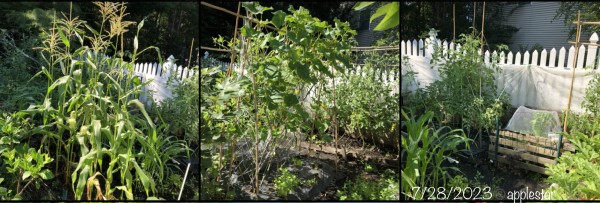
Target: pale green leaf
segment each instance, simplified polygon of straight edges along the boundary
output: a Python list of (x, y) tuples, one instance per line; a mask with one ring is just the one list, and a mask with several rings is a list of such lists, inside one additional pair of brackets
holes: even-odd
[(25, 171), (23, 174), (22, 180), (24, 180), (31, 176), (31, 172), (29, 171)]
[(63, 43), (64, 44), (65, 44), (68, 49), (70, 47), (70, 43), (68, 39), (66, 37), (62, 31), (62, 29), (58, 29), (60, 37)]
[(375, 19), (384, 14), (386, 14), (384, 18), (374, 29), (374, 30), (379, 31), (387, 30), (396, 26), (399, 25), (399, 3), (397, 2), (393, 2), (385, 5), (379, 8), (376, 12), (376, 13), (371, 16), (370, 20), (371, 22)]
[(357, 3), (353, 6), (353, 8), (355, 11), (360, 10), (366, 7), (367, 7), (372, 4), (376, 2), (359, 2)]

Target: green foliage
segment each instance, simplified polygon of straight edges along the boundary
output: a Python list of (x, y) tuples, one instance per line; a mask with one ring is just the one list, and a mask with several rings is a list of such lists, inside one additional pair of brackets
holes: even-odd
[[(467, 34), (471, 32), (470, 27), (475, 27), (481, 31), (482, 19), (483, 2), (438, 2), (414, 1), (412, 2), (402, 2), (400, 5), (402, 24), (401, 28), (401, 38), (404, 40), (411, 40), (423, 32), (427, 32), (432, 28), (439, 30), (438, 39), (445, 39), (449, 42), (452, 40), (458, 39), (461, 34)], [(506, 24), (506, 19), (512, 15), (514, 11), (520, 11), (520, 6), (529, 6), (529, 4), (523, 4), (516, 2), (501, 2), (485, 2), (485, 21), (484, 25), (485, 37), (488, 41), (484, 48), (493, 49), (498, 44), (511, 44), (511, 38), (519, 29), (512, 25)]]
[(465, 188), (469, 186), (469, 183), (467, 178), (462, 175), (457, 175), (448, 180), (447, 187), (454, 188)]
[(276, 177), (274, 181), (275, 185), (275, 189), (277, 190), (277, 194), (282, 197), (287, 197), (288, 194), (300, 185), (301, 181), (302, 180), (298, 179), (296, 175), (289, 172), (287, 168), (280, 168), (281, 174), (280, 176)]
[[(556, 14), (552, 20), (558, 19), (562, 17), (565, 26), (569, 28), (569, 38), (573, 39), (577, 28), (572, 22), (577, 20), (578, 11), (580, 12), (582, 20), (590, 22), (599, 21), (600, 5), (598, 2), (561, 2), (560, 7), (556, 10)], [(586, 33), (596, 32), (600, 31), (600, 25), (587, 25), (587, 26), (581, 26), (582, 32), (588, 32)]]
[[(161, 122), (156, 124), (149, 116), (143, 104), (136, 99), (145, 83), (140, 83), (138, 79), (124, 71), (132, 72), (136, 56), (150, 49), (159, 50), (155, 47), (148, 47), (138, 52), (137, 46), (133, 47), (132, 59), (129, 63), (116, 57), (110, 58), (105, 57), (108, 48), (125, 50), (118, 45), (131, 22), (122, 21), (126, 4), (114, 3), (99, 4), (104, 13), (102, 23), (110, 22), (111, 26), (105, 33), (102, 26), (99, 33), (77, 18), (57, 19), (50, 31), (44, 31), (46, 37), (41, 48), (45, 66), (34, 77), (43, 76), (48, 80), (48, 87), (43, 100), (18, 113), (28, 119), (33, 120), (34, 127), (27, 127), (24, 135), (36, 134), (41, 137), (40, 149), (37, 153), (44, 151), (55, 156), (55, 171), (63, 171), (65, 183), (70, 180), (76, 199), (81, 199), (87, 188), (88, 200), (93, 192), (90, 186), (95, 184), (96, 198), (117, 199), (115, 192), (121, 198), (134, 199), (134, 192), (145, 192), (147, 197), (152, 197), (156, 192), (156, 184), (163, 184), (163, 180), (173, 174), (171, 159), (177, 159), (189, 149), (180, 141), (172, 140), (165, 131), (165, 124)], [(53, 175), (37, 166), (30, 166), (30, 173), (23, 173), (23, 177), (47, 179)], [(84, 46), (83, 38), (93, 40), (92, 47)], [(102, 191), (98, 181), (100, 177), (104, 178), (104, 191)], [(40, 159), (37, 164), (47, 164), (49, 159)], [(117, 172), (120, 176), (120, 180), (112, 180)], [(87, 30), (93, 32), (91, 37), (85, 35)], [(138, 33), (141, 28), (143, 21), (138, 27)], [(103, 41), (115, 39), (115, 42)], [(49, 149), (56, 149), (53, 154)], [(104, 163), (105, 158), (110, 161)], [(81, 152), (76, 152), (77, 147)]]
[(302, 166), (302, 160), (294, 158), (291, 159), (294, 165), (299, 167)]
[[(399, 25), (399, 10), (400, 2), (392, 2), (386, 4), (382, 6), (371, 16), (370, 21), (371, 23), (375, 19), (385, 14), (385, 16), (380, 22), (374, 29), (374, 30), (378, 31), (382, 31), (393, 28)], [(359, 10), (369, 6), (375, 2), (360, 2), (355, 4), (354, 9)]]
[(449, 121), (456, 117), (459, 117), (465, 127), (472, 127), (478, 129), (491, 129), (495, 124), (496, 118), (502, 116), (507, 109), (509, 99), (507, 94), (503, 92), (498, 92), (495, 83), (494, 73), (500, 70), (497, 64), (497, 54), (492, 57), (492, 63), (488, 65), (483, 62), (482, 58), (479, 54), (481, 40), (472, 35), (461, 35), (459, 42), (463, 44), (460, 51), (453, 50), (449, 50), (448, 57), (442, 57), (442, 47), (436, 47), (431, 63), (439, 67), (441, 80), (436, 81), (429, 86), (427, 90), (429, 95), (430, 103), (434, 103), (435, 113)]
[(577, 153), (565, 152), (557, 160), (557, 164), (547, 166), (550, 176), (545, 181), (554, 185), (547, 189), (549, 195), (549, 199), (556, 200), (579, 199), (588, 200), (600, 198), (600, 190), (597, 185), (600, 180), (600, 166), (598, 163), (600, 148), (600, 142), (597, 136), (588, 136), (579, 132), (565, 136), (574, 144)]
[[(397, 83), (389, 82), (389, 80), (397, 81), (399, 72), (395, 64), (399, 64), (400, 60), (397, 49), (392, 51), (372, 52), (367, 52), (356, 55), (359, 58), (363, 58), (364, 65), (361, 65), (361, 71), (353, 70), (346, 70), (346, 74), (342, 76), (342, 82), (336, 84), (335, 98), (333, 90), (325, 90), (324, 101), (326, 106), (334, 106), (334, 98), (335, 100), (336, 117), (339, 122), (339, 127), (343, 129), (346, 134), (363, 139), (363, 145), (365, 138), (370, 138), (377, 141), (382, 140), (386, 142), (395, 144), (399, 143), (398, 134), (398, 128), (400, 117), (398, 113), (399, 109), (399, 96)], [(393, 46), (399, 44), (398, 35), (397, 31), (391, 30), (386, 32), (389, 36), (382, 38), (376, 42), (376, 46)], [(389, 79), (387, 83), (382, 81), (385, 78)]]
[(8, 178), (12, 184), (12, 188), (16, 188), (16, 195), (11, 198), (11, 191), (7, 191), (4, 187), (4, 192), (0, 191), (2, 199), (10, 199), (19, 198), (25, 189), (32, 183), (39, 189), (41, 181), (45, 180), (54, 179), (54, 174), (45, 166), (54, 160), (47, 154), (39, 152), (25, 144), (18, 145), (13, 148), (5, 148), (5, 144), (2, 144), (2, 157), (3, 159), (0, 165), (4, 167), (0, 169), (0, 173), (11, 175), (5, 175), (3, 179)]
[(600, 143), (598, 133), (600, 130), (600, 125), (598, 121), (600, 120), (598, 108), (595, 104), (598, 100), (598, 90), (600, 89), (599, 76), (595, 75), (594, 79), (590, 82), (585, 94), (585, 98), (583, 103), (586, 112), (580, 115), (574, 114), (569, 114), (567, 130), (569, 132), (564, 134), (575, 147), (576, 153), (566, 151), (557, 160), (557, 164), (547, 166), (550, 175), (546, 182), (554, 184), (547, 190), (550, 194), (549, 199), (558, 200), (575, 199), (590, 200), (600, 198), (600, 190), (597, 185), (600, 180), (600, 164), (598, 164), (600, 149)]
[(459, 170), (455, 167), (442, 166), (442, 164), (448, 157), (460, 155), (458, 147), (464, 144), (467, 150), (471, 149), (469, 143), (473, 141), (466, 137), (461, 129), (455, 129), (445, 133), (442, 133), (445, 127), (435, 130), (429, 126), (432, 119), (433, 113), (428, 112), (417, 119), (412, 115), (408, 115), (402, 110), (404, 119), (401, 126), (406, 127), (406, 136), (402, 135), (402, 144), (403, 150), (401, 156), (403, 161), (401, 173), (402, 177), (402, 191), (411, 199), (417, 199), (424, 196), (414, 194), (413, 187), (445, 187), (450, 178), (449, 170)]
[(346, 182), (342, 190), (338, 190), (337, 196), (343, 201), (346, 200), (399, 200), (399, 189), (400, 191), (399, 181), (400, 177), (393, 170), (387, 169), (378, 180), (368, 180), (361, 176), (352, 181)]
[(533, 118), (531, 121), (531, 133), (536, 136), (543, 136), (548, 135), (546, 134), (552, 130), (549, 128), (554, 120), (549, 112), (539, 112), (535, 113)]
[[(181, 81), (177, 79), (177, 83), (169, 83), (169, 87), (173, 89), (173, 97), (162, 101), (159, 107), (159, 111), (164, 121), (168, 121), (170, 125), (169, 128), (176, 135), (178, 139), (186, 140), (190, 143), (189, 146), (193, 145), (198, 147), (199, 135), (199, 130), (198, 132), (199, 124), (198, 117), (200, 113), (198, 105), (200, 96), (199, 93), (199, 75), (195, 74), (194, 76), (186, 78)], [(196, 72), (199, 70), (198, 67), (191, 68)]]
[[(280, 139), (289, 133), (312, 130), (313, 120), (303, 107), (298, 94), (309, 90), (313, 85), (322, 84), (326, 76), (330, 77), (334, 74), (326, 67), (330, 66), (339, 72), (350, 66), (350, 38), (357, 33), (350, 29), (348, 23), (336, 19), (332, 25), (311, 16), (308, 10), (301, 7), (297, 10), (290, 6), (287, 12), (278, 11), (272, 12), (276, 17), (273, 21), (265, 20), (254, 26), (246, 25), (238, 30), (247, 41), (243, 42), (236, 39), (227, 43), (221, 39), (214, 40), (220, 45), (246, 54), (239, 57), (236, 63), (245, 68), (245, 74), (234, 71), (227, 75), (216, 68), (202, 68), (200, 105), (201, 119), (201, 143), (207, 148), (201, 151), (203, 163), (202, 169), (210, 167), (211, 162), (204, 162), (217, 153), (208, 149), (225, 144), (233, 145), (237, 139), (252, 138), (255, 143)], [(259, 14), (272, 9), (256, 3), (247, 3), (242, 5), (259, 20), (263, 17)], [(255, 182), (254, 188), (258, 190), (258, 170), (260, 166), (257, 144), (253, 151), (254, 168)], [(265, 32), (263, 27), (268, 24), (279, 25), (281, 32)], [(321, 122), (320, 127), (324, 132), (329, 124)], [(229, 149), (218, 156), (233, 153)], [(217, 165), (228, 165), (220, 159)], [(211, 177), (203, 175), (205, 179)]]
[(600, 117), (600, 74), (594, 74), (594, 78), (588, 83), (588, 86), (585, 91), (584, 101), (582, 103), (582, 107), (586, 109), (588, 113), (589, 113), (594, 117)]
[(37, 66), (35, 59), (30, 57), (36, 57), (32, 49), (39, 42), (33, 37), (27, 37), (20, 40), (17, 40), (12, 37), (15, 31), (9, 31), (0, 29), (0, 47), (5, 47), (5, 50), (0, 49), (0, 112), (13, 112), (25, 108), (31, 103), (35, 103), (41, 101), (46, 87), (44, 81), (39, 79), (30, 80), (33, 74), (37, 69), (34, 67)]

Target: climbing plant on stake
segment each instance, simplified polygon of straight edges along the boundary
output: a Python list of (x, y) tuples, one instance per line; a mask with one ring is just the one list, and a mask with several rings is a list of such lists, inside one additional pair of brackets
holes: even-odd
[[(254, 160), (255, 170), (269, 162), (268, 154), (273, 151), (274, 144), (268, 144), (289, 132), (297, 132), (299, 126), (305, 130), (309, 130), (312, 120), (300, 102), (299, 93), (314, 84), (325, 84), (324, 80), (335, 75), (328, 70), (330, 66), (340, 70), (351, 68), (349, 55), (352, 37), (356, 32), (350, 28), (348, 23), (336, 20), (334, 26), (311, 16), (309, 11), (301, 7), (297, 10), (291, 7), (286, 11), (273, 11), (273, 18), (265, 20), (261, 18), (261, 14), (273, 8), (261, 6), (258, 2), (241, 3), (245, 10), (259, 20), (260, 24), (246, 25), (239, 29), (240, 33), (246, 40), (242, 41), (234, 39), (228, 44), (229, 48), (246, 50), (237, 60), (249, 73), (240, 78), (235, 72), (230, 78), (217, 81), (216, 88), (218, 99), (213, 100), (215, 105), (203, 107), (204, 112), (211, 112), (203, 116), (205, 128), (213, 128), (213, 135), (221, 139), (227, 139), (237, 136), (249, 137), (258, 142), (265, 143), (263, 153), (258, 153), (258, 145), (254, 145)], [(234, 113), (235, 119), (224, 119), (226, 114), (224, 109), (232, 109), (234, 99), (240, 99), (240, 110)], [(319, 123), (320, 131), (332, 125), (325, 119)], [(268, 25), (272, 25), (280, 30), (276, 32), (267, 32), (263, 28)], [(255, 187), (259, 187), (259, 174), (255, 172), (253, 179)], [(242, 126), (247, 130), (228, 130), (233, 126)], [(229, 94), (232, 92), (240, 93), (236, 95)], [(223, 41), (215, 40), (222, 45)]]

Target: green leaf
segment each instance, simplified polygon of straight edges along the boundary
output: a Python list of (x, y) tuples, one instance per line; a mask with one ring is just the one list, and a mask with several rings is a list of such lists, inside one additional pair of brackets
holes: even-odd
[(31, 176), (31, 172), (29, 171), (25, 171), (23, 174), (22, 180), (24, 180)]
[(60, 78), (56, 81), (49, 87), (48, 86), (47, 94), (48, 94), (57, 86), (64, 84), (70, 79), (70, 75), (66, 75)]
[(289, 63), (290, 68), (296, 72), (296, 73), (300, 78), (301, 79), (308, 82), (313, 82), (313, 78), (311, 78), (309, 68), (304, 66), (302, 63), (293, 61)]
[(248, 37), (252, 36), (257, 33), (253, 28), (250, 28), (245, 26), (241, 28), (240, 29), (241, 35), (245, 37)]
[(54, 178), (54, 176), (52, 172), (48, 169), (44, 169), (43, 171), (39, 173), (40, 177), (44, 180), (48, 180)]
[(284, 102), (286, 106), (290, 106), (295, 105), (299, 103), (299, 101), (296, 95), (292, 94), (284, 94)]
[(70, 47), (70, 43), (68, 39), (66, 37), (62, 31), (62, 29), (58, 29), (59, 33), (60, 36), (62, 41), (66, 46), (68, 48)]
[(286, 13), (280, 10), (273, 12), (272, 24), (277, 28), (280, 28), (284, 23), (285, 21)]
[(366, 7), (367, 7), (372, 4), (376, 2), (359, 2), (357, 3), (353, 6), (353, 8), (355, 11), (360, 10)]
[(399, 25), (399, 3), (397, 2), (393, 2), (385, 5), (379, 8), (376, 12), (376, 13), (371, 16), (370, 20), (371, 22), (378, 17), (384, 14), (386, 14), (383, 20), (381, 20), (379, 24), (374, 28), (374, 30), (379, 31), (387, 30), (396, 26)]
[(136, 161), (132, 161), (133, 164), (136, 170), (136, 174), (142, 183), (146, 192), (146, 195), (149, 196), (149, 189), (153, 189), (151, 190), (154, 191), (154, 182), (151, 178), (147, 176), (144, 170), (140, 168), (140, 167)]
[(133, 194), (129, 191), (128, 191), (126, 186), (117, 186), (116, 188), (121, 190), (126, 194), (126, 198), (129, 200), (133, 200)]
[(243, 2), (242, 5), (245, 9), (253, 14), (261, 14), (265, 11), (272, 10), (274, 9), (271, 7), (265, 7), (261, 6), (258, 2)]
[(272, 102), (278, 103), (280, 103), (284, 102), (284, 101), (283, 97), (279, 94), (273, 94), (275, 95), (271, 95), (270, 98), (274, 101)]
[[(138, 32), (139, 32), (143, 26), (146, 18), (145, 18), (138, 24), (137, 31)], [(137, 36), (136, 37), (137, 39)]]

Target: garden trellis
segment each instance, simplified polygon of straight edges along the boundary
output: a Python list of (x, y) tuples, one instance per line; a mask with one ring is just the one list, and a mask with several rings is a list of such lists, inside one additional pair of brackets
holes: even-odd
[[(372, 74), (376, 75), (376, 80), (389, 85), (392, 89), (391, 94), (400, 92), (400, 87), (397, 87), (399, 75), (398, 71), (399, 65), (395, 64), (391, 64), (373, 71), (365, 72), (363, 67), (361, 67), (362, 64), (354, 64), (355, 69), (346, 73), (351, 74), (360, 74), (365, 77), (368, 74)], [(218, 10), (243, 19), (245, 23), (259, 23), (259, 21), (253, 18), (239, 14), (239, 8), (237, 13), (218, 6), (213, 5), (202, 1), (201, 4), (210, 8)], [(397, 46), (380, 46), (378, 47), (353, 47), (350, 49), (354, 52), (375, 51), (383, 51), (398, 50), (401, 48)], [(201, 49), (222, 52), (227, 52), (232, 54), (232, 62), (234, 57), (239, 51), (225, 49), (201, 46)], [(231, 63), (221, 62), (219, 66), (223, 67), (227, 66), (233, 69), (239, 73), (247, 74), (247, 70), (240, 68), (236, 63), (231, 66)], [(305, 98), (309, 100), (315, 96), (314, 90), (303, 93), (302, 98)], [(280, 31), (279, 29), (265, 24), (265, 27), (275, 31)], [(328, 88), (332, 86), (332, 80), (328, 80), (327, 84)], [(341, 82), (341, 77), (335, 79), (336, 84)], [(237, 27), (234, 33), (234, 39), (238, 31), (237, 32)], [(329, 70), (334, 70), (331, 66)], [(237, 19), (236, 21), (236, 28), (237, 26)]]

